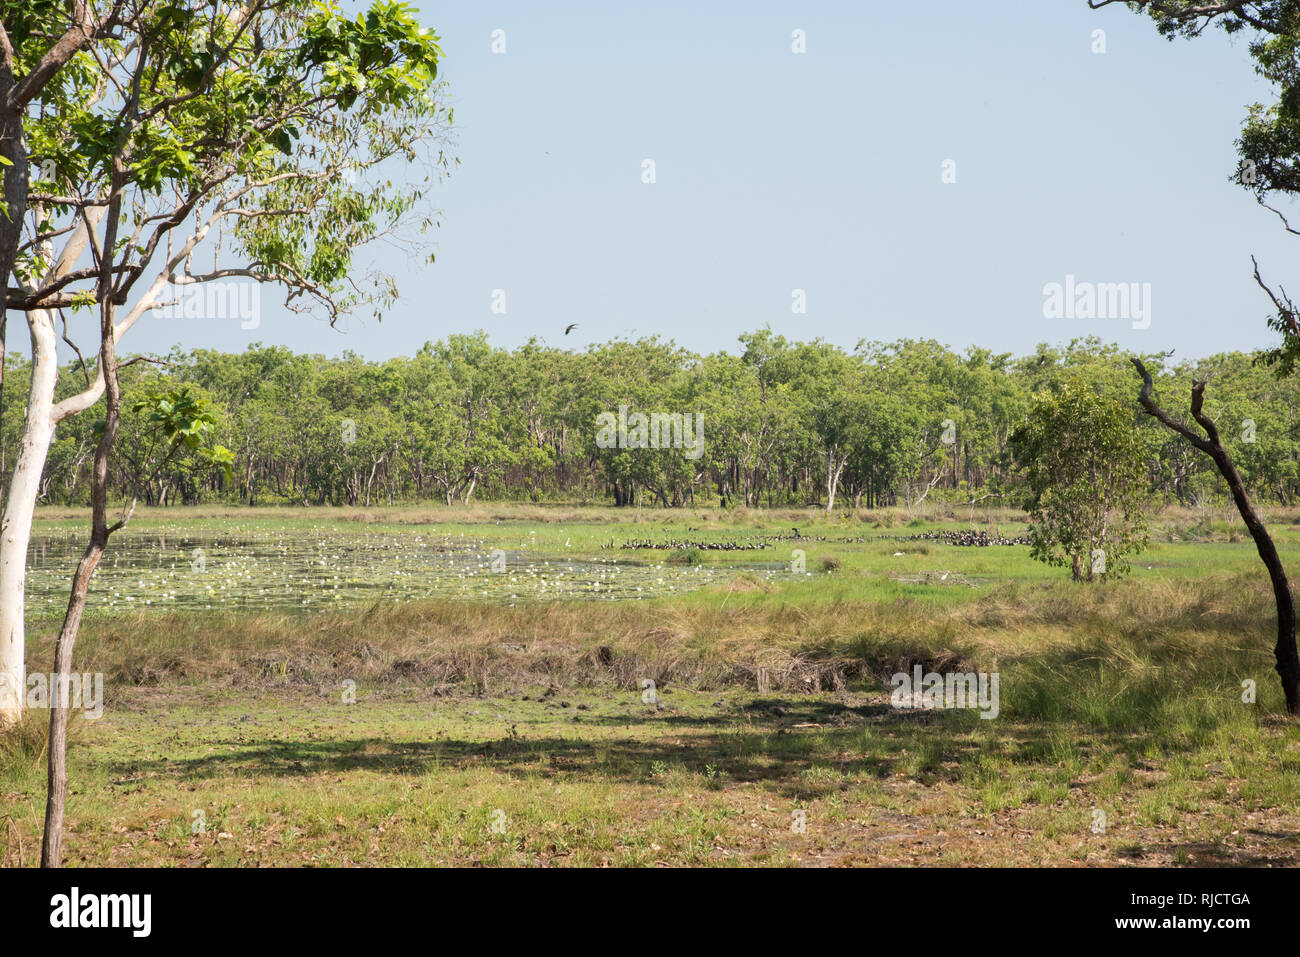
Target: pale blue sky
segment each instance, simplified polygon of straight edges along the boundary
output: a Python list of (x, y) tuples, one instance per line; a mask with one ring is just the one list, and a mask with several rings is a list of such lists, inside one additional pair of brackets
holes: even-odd
[[(1286, 283), (1296, 250), (1275, 219), (1228, 179), (1236, 163), (1233, 143), (1248, 103), (1269, 96), (1254, 74), (1244, 44), (1214, 31), (1196, 42), (1162, 40), (1149, 21), (1115, 7), (1090, 12), (1084, 0), (657, 3), (652, 9), (554, 0), (548, 3), (419, 4), (423, 21), (440, 33), (455, 107), (458, 169), (434, 194), (443, 214), (434, 266), (391, 256), (379, 265), (396, 274), (404, 299), (378, 323), (364, 315), (336, 330), (282, 310), (269, 293), (256, 331), (236, 322), (147, 318), (130, 335), (128, 350), (166, 351), (173, 344), (241, 351), (253, 340), (333, 355), (349, 349), (373, 359), (411, 353), (427, 340), (484, 328), (494, 343), (512, 347), (534, 334), (564, 346), (658, 333), (696, 351), (735, 350), (737, 335), (766, 325), (798, 340), (820, 337), (850, 348), (860, 339), (934, 338), (958, 348), (973, 344), (1019, 353), (1089, 333), (1140, 350), (1177, 348), (1179, 358), (1267, 345), (1266, 302), (1252, 281), (1249, 255), (1256, 253), (1268, 278)], [(1151, 326), (1136, 332), (1127, 321), (1044, 319), (1042, 287), (1069, 274), (1081, 281), (1152, 283)], [(790, 311), (794, 288), (807, 290), (807, 314)], [(490, 311), (492, 290), (506, 289), (506, 315)], [(807, 53), (790, 52), (794, 29), (806, 30)], [(493, 29), (505, 30), (507, 53), (491, 53)], [(943, 160), (956, 160), (957, 183), (941, 182)], [(1107, 52), (1091, 53), (1094, 29), (1105, 29)], [(656, 184), (640, 181), (645, 158), (656, 162)]]

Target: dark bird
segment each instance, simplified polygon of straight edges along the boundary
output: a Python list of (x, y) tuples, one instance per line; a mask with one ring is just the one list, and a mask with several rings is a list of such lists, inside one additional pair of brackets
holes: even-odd
[(573, 329), (577, 327), (578, 323), (572, 323), (566, 327), (564, 335), (565, 333), (566, 337)]

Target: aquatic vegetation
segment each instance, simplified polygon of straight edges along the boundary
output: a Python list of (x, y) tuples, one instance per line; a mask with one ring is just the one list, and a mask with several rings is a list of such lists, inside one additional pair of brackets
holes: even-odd
[[(525, 541), (508, 550), (497, 541), (460, 534), (437, 535), (420, 530), (381, 532), (328, 526), (271, 528), (231, 525), (220, 532), (178, 526), (121, 532), (98, 569), (91, 590), (91, 609), (99, 613), (150, 608), (313, 610), (378, 601), (401, 602), (437, 597), (509, 602), (560, 599), (634, 600), (690, 591), (732, 575), (736, 569), (720, 565), (683, 566), (546, 554)], [(64, 609), (70, 575), (84, 547), (84, 530), (56, 527), (34, 537), (29, 554), (28, 607), (31, 617), (55, 616)]]

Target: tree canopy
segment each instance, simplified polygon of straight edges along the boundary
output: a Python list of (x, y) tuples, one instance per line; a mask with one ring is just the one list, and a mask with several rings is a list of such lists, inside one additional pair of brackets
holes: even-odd
[[(698, 355), (662, 339), (613, 340), (574, 353), (533, 340), (515, 349), (494, 348), (480, 332), (426, 344), (409, 356), (372, 362), (350, 353), (334, 360), (259, 344), (238, 355), (195, 349), (123, 370), (123, 430), (111, 465), (114, 490), (150, 503), (201, 501), (362, 504), (382, 501), (575, 500), (666, 506), (690, 504), (827, 506), (834, 486), (835, 506), (915, 505), (923, 501), (1019, 505), (1028, 487), (1011, 458), (1011, 436), (1029, 415), (1036, 397), (1080, 378), (1099, 396), (1123, 403), (1144, 450), (1147, 499), (1193, 505), (1223, 500), (1227, 493), (1213, 467), (1178, 438), (1142, 417), (1134, 401), (1132, 368), (1124, 352), (1090, 339), (1016, 358), (976, 348), (957, 353), (934, 341), (865, 342), (849, 352), (823, 342), (793, 342), (766, 329), (744, 335), (735, 351)], [(1249, 487), (1261, 500), (1289, 504), (1300, 499), (1300, 390), (1238, 352), (1192, 362), (1146, 357), (1162, 394), (1183, 396), (1197, 377), (1215, 382), (1206, 402), (1230, 442)], [(215, 442), (233, 453), (233, 476), (183, 457), (156, 469), (162, 450), (148, 415), (132, 410), (138, 400), (180, 390), (211, 403)], [(619, 408), (703, 416), (702, 455), (690, 459), (684, 449), (600, 448), (595, 418)], [(43, 502), (84, 502), (94, 422), (71, 418), (59, 425), (41, 484)], [(11, 467), (20, 431), (28, 365), (16, 362), (5, 383), (3, 466)], [(84, 386), (84, 374), (76, 362), (61, 368), (58, 397)]]

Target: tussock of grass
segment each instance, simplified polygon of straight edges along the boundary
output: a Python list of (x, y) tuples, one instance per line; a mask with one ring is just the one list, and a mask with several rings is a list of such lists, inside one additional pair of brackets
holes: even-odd
[[(0, 730), (0, 779), (30, 777), (44, 774), (49, 735), (50, 712), (46, 709), (30, 709), (25, 711), (19, 721)], [(75, 711), (70, 714), (68, 726), (68, 739), (71, 746), (81, 740), (84, 730), (83, 718)]]
[(30, 710), (25, 712), (20, 720), (0, 731), (0, 772), (6, 775), (25, 772), (38, 765), (44, 758), (48, 741), (48, 711)]

